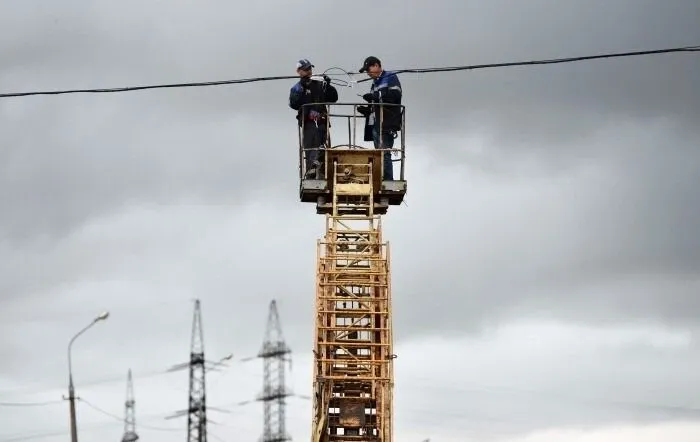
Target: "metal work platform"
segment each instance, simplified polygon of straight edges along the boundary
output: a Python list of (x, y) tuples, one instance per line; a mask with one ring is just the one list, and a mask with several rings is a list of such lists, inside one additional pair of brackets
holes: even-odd
[[(299, 127), (299, 159), (300, 201), (306, 203), (316, 203), (316, 213), (321, 214), (330, 214), (332, 210), (333, 180), (328, 178), (334, 169), (333, 164), (373, 164), (374, 213), (378, 215), (386, 214), (389, 207), (402, 204), (407, 188), (407, 183), (404, 178), (405, 154), (405, 113), (402, 105), (402, 124), (392, 148), (373, 148), (373, 141), (366, 141), (365, 134), (366, 117), (356, 110), (364, 104), (352, 103), (324, 103), (329, 109), (329, 117), (326, 123), (325, 149), (315, 148), (304, 148), (304, 126)], [(306, 159), (309, 152), (314, 150), (320, 151), (324, 159), (322, 168), (312, 177), (307, 177)], [(331, 144), (331, 128), (335, 126), (334, 120), (346, 120), (347, 130), (347, 142), (335, 145)], [(391, 151), (393, 174), (399, 179), (383, 180), (384, 152)], [(341, 114), (332, 112), (334, 107), (352, 108), (352, 114)], [(362, 139), (367, 145), (358, 145), (358, 124)], [(334, 133), (334, 138), (342, 129)], [(394, 164), (398, 164), (398, 171)]]

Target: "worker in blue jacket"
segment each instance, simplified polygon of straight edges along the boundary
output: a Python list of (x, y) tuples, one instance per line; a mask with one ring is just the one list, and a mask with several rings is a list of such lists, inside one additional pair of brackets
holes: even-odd
[[(375, 148), (392, 149), (398, 132), (402, 127), (402, 110), (401, 106), (402, 96), (402, 89), (400, 81), (396, 73), (387, 71), (382, 68), (381, 62), (377, 57), (371, 56), (366, 58), (359, 72), (362, 73), (366, 72), (373, 82), (369, 93), (363, 95), (363, 99), (371, 104), (370, 109), (372, 113), (369, 117), (369, 122), (373, 125), (372, 136)], [(393, 180), (393, 169), (390, 150), (384, 150), (384, 161), (383, 180)], [(385, 103), (395, 104), (395, 106), (381, 106)]]
[(320, 103), (335, 103), (338, 99), (338, 91), (331, 83), (331, 79), (326, 75), (319, 77), (312, 75), (314, 66), (307, 58), (297, 61), (297, 73), (301, 79), (290, 89), (289, 100), (289, 107), (297, 111), (298, 126), (303, 127), (302, 136), (302, 146), (305, 151), (306, 163), (306, 178), (320, 177), (323, 166), (325, 157), (324, 150), (327, 139), (327, 127), (329, 127), (327, 106), (319, 104), (314, 106), (301, 106), (305, 104)]

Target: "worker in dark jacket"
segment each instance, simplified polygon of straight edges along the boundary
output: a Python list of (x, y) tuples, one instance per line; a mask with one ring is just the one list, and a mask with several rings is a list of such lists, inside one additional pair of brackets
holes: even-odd
[[(362, 73), (366, 72), (373, 82), (369, 93), (363, 95), (363, 99), (372, 104), (370, 108), (373, 114), (369, 116), (372, 127), (373, 140), (375, 148), (393, 149), (395, 139), (402, 126), (402, 110), (400, 106), (402, 99), (402, 89), (401, 84), (396, 73), (385, 71), (382, 67), (381, 62), (377, 57), (371, 56), (366, 58), (359, 72)], [(383, 180), (393, 180), (393, 169), (390, 150), (385, 150), (384, 155), (384, 161)], [(386, 102), (397, 106), (382, 106)]]
[(335, 103), (338, 99), (337, 89), (332, 85), (329, 77), (325, 74), (320, 78), (312, 77), (312, 71), (315, 66), (307, 59), (301, 59), (297, 64), (297, 70), (300, 80), (291, 88), (289, 98), (289, 105), (292, 109), (297, 110), (297, 118), (299, 126), (303, 128), (302, 133), (302, 146), (305, 151), (306, 163), (306, 178), (312, 178), (318, 176), (317, 171), (321, 172), (325, 157), (323, 150), (326, 146), (327, 138), (327, 127), (329, 127), (327, 106), (323, 105), (309, 106), (302, 107), (302, 105), (312, 103)]

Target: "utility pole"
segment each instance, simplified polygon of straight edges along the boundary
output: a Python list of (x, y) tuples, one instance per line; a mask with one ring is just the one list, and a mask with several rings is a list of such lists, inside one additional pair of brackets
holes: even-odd
[(69, 373), (69, 396), (70, 420), (71, 442), (78, 442), (77, 429), (76, 415), (75, 398), (75, 393), (72, 375), (72, 373)]
[(139, 438), (136, 432), (135, 425), (135, 401), (131, 368), (128, 372), (127, 391), (125, 405), (125, 424), (123, 437), (121, 442), (136, 442)]
[(200, 300), (196, 300), (194, 313), (191, 342), (189, 369), (190, 370), (189, 389), (188, 420), (188, 442), (207, 442), (206, 394), (205, 381), (205, 369), (204, 346), (201, 313)]
[(70, 422), (71, 442), (78, 442), (76, 413), (75, 404), (75, 391), (72, 373), (72, 346), (76, 339), (98, 322), (105, 320), (109, 317), (109, 312), (105, 311), (95, 318), (93, 320), (90, 324), (86, 326), (70, 339), (67, 350), (68, 356), (69, 386), (69, 392)]
[(258, 396), (258, 400), (264, 403), (264, 426), (262, 442), (279, 442), (290, 441), (291, 437), (286, 433), (285, 398), (292, 394), (286, 389), (285, 378), (285, 362), (291, 363), (291, 358), (284, 357), (292, 352), (285, 342), (282, 333), (276, 302), (272, 300), (270, 304), (264, 342), (261, 350), (258, 355), (264, 362), (264, 368), (263, 393)]

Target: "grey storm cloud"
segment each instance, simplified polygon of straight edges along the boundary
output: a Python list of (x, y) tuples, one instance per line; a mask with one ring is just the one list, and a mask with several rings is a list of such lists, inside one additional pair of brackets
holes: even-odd
[[(288, 84), (279, 82), (189, 90), (135, 92), (117, 96), (63, 96), (6, 100), (1, 107), (8, 125), (3, 131), (4, 163), (2, 203), (16, 208), (5, 213), (0, 224), (19, 235), (33, 226), (43, 231), (80, 224), (87, 216), (134, 199), (177, 200), (187, 193), (201, 200), (250, 197), (237, 189), (261, 186), (277, 192), (292, 184), (296, 152), (292, 115), (285, 107)], [(207, 31), (179, 21), (182, 5), (166, 11), (149, 9), (153, 4), (138, 4), (138, 17), (114, 6), (83, 8), (83, 4), (67, 2), (59, 12), (27, 4), (5, 14), (5, 29), (18, 31), (5, 41), (8, 54), (2, 87), (12, 90), (115, 86), (292, 74), (296, 55), (311, 53), (319, 66), (336, 65), (355, 70), (364, 55), (331, 38), (293, 51), (271, 43), (295, 32), (294, 22), (308, 14), (310, 19), (334, 13), (330, 4), (301, 9), (281, 2), (266, 4), (288, 18), (268, 31), (264, 39), (240, 26), (243, 17), (212, 18), (201, 10), (192, 17), (208, 20)], [(556, 151), (563, 152), (574, 137), (586, 139), (611, 118), (679, 118), (692, 126), (697, 119), (700, 93), (692, 80), (700, 66), (698, 57), (675, 54), (644, 58), (446, 74), (404, 76), (410, 133), (441, 131), (448, 135), (457, 127), (488, 129), (497, 150), (521, 143), (558, 144)], [(449, 15), (432, 20), (428, 6), (400, 7), (395, 1), (378, 4), (377, 16), (394, 17), (397, 29), (451, 28), (453, 32), (432, 34), (429, 44), (423, 32), (410, 33), (384, 49), (382, 56), (389, 67), (435, 66), (438, 60), (472, 63), (543, 58), (689, 44), (700, 37), (700, 31), (692, 25), (700, 10), (696, 2), (686, 2), (687, 7), (634, 3), (605, 4), (604, 13), (598, 13), (595, 4), (558, 6), (552, 1), (542, 1), (525, 7), (493, 2), (478, 9), (470, 2), (455, 3)], [(348, 9), (346, 19), (357, 22), (369, 20), (362, 10)], [(331, 35), (333, 23), (318, 20), (318, 35)], [(517, 37), (525, 18), (530, 25), (528, 39)], [(246, 13), (266, 17), (268, 12), (256, 7)], [(478, 19), (478, 15), (497, 18), (499, 26)], [(353, 99), (352, 91), (341, 91), (344, 100)], [(534, 149), (535, 155), (548, 156), (551, 151)], [(194, 36), (207, 46), (196, 50)], [(551, 38), (567, 28), (566, 38)], [(634, 25), (610, 25), (624, 19)], [(261, 136), (248, 140), (251, 129)], [(280, 129), (271, 132), (264, 129), (272, 124)], [(272, 159), (260, 152), (275, 151)], [(223, 3), (211, 2), (209, 7), (222, 7)], [(426, 56), (414, 49), (425, 47)], [(141, 35), (150, 35), (145, 45)]]
[[(567, 356), (519, 351), (524, 344), (513, 338), (489, 351), (486, 331), (521, 320), (551, 320), (613, 328), (639, 323), (688, 329), (697, 341), (699, 244), (694, 232), (700, 218), (696, 184), (699, 171), (700, 55), (667, 55), (449, 73), (401, 75), (407, 112), (407, 177), (410, 189), (404, 206), (392, 208), (384, 221), (385, 237), (391, 241), (396, 340), (408, 354), (414, 341), (437, 336), (463, 344), (472, 385), (486, 372), (524, 385), (540, 383), (556, 391), (610, 391), (612, 373), (621, 378), (618, 398), (647, 403), (689, 403), (698, 343), (669, 352), (639, 346), (621, 356), (593, 346)], [(205, 337), (212, 358), (233, 351), (238, 358), (256, 354), (261, 342), (269, 298), (279, 298), (284, 331), (296, 353), (308, 355), (312, 342), (315, 239), (322, 235), (323, 223), (311, 206), (298, 203), (296, 120), (286, 101), (293, 80), (239, 85), (117, 93), (25, 97), (0, 100), (0, 316), (2, 328), (0, 377), (8, 384), (36, 382), (47, 388), (61, 386), (65, 377), (65, 344), (75, 330), (104, 308), (113, 312), (111, 320), (81, 339), (76, 358), (81, 382), (125, 374), (127, 366), (156, 371), (186, 360), (193, 297), (203, 298)], [(557, 2), (445, 1), (437, 4), (384, 1), (367, 6), (273, 1), (240, 5), (214, 0), (205, 2), (60, 2), (26, 1), (0, 5), (0, 92), (176, 83), (294, 74), (295, 60), (308, 56), (320, 70), (335, 66), (354, 71), (369, 53), (380, 57), (389, 69), (530, 60), (700, 44), (698, 1)], [(658, 410), (576, 407), (479, 397), (451, 393), (474, 416), (484, 402), (483, 420), (449, 424), (520, 432), (557, 425), (595, 424), (644, 416), (665, 419), (673, 414)], [(446, 392), (417, 393), (409, 383), (401, 386), (406, 396), (445, 405)], [(635, 394), (635, 386), (663, 378), (670, 388)], [(340, 88), (341, 101), (356, 101), (368, 82), (351, 89)], [(160, 393), (142, 382), (144, 402), (156, 403)], [(647, 368), (630, 374), (629, 359)], [(309, 393), (306, 372), (299, 392)], [(413, 354), (415, 366), (426, 363)]]
[[(527, 314), (553, 314), (586, 321), (631, 321), (652, 317), (669, 324), (696, 324), (699, 307), (697, 295), (700, 260), (698, 237), (692, 233), (700, 218), (699, 204), (695, 187), (700, 166), (700, 157), (685, 146), (697, 144), (698, 136), (660, 125), (659, 130), (608, 128), (601, 137), (602, 146), (595, 145), (591, 153), (583, 153), (578, 167), (568, 166), (565, 172), (543, 176), (539, 172), (521, 172), (515, 165), (506, 171), (508, 184), (490, 180), (490, 189), (485, 187), (482, 170), (464, 167), (449, 178), (450, 188), (459, 189), (462, 199), (447, 217), (439, 215), (445, 201), (431, 198), (447, 181), (419, 183), (426, 188), (408, 198), (410, 214), (394, 214), (395, 223), (414, 215), (415, 211), (426, 214), (421, 234), (409, 235), (393, 247), (401, 249), (394, 267), (421, 268), (421, 274), (409, 273), (394, 285), (412, 293), (411, 309), (400, 316), (399, 323), (415, 332), (432, 327), (419, 318), (438, 299), (447, 305), (464, 305), (464, 309), (441, 309), (441, 332), (448, 328), (464, 331), (467, 324), (481, 325), (478, 319)], [(441, 276), (430, 281), (430, 296), (418, 295), (429, 284), (420, 282), (425, 274)], [(678, 139), (680, 147), (669, 149), (668, 138)], [(429, 233), (436, 231), (453, 240), (439, 240)], [(403, 233), (403, 227), (392, 227)], [(409, 250), (421, 251), (412, 255)]]

